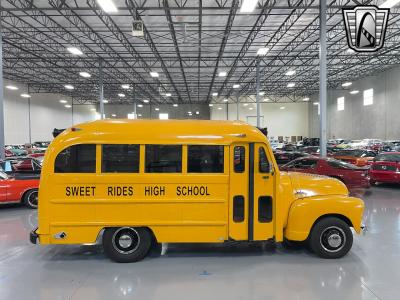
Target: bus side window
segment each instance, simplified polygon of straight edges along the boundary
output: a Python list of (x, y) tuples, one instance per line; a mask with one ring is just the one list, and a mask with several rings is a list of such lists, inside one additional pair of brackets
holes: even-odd
[(243, 146), (235, 146), (234, 149), (234, 169), (235, 173), (243, 173), (245, 170), (245, 147)]
[(58, 154), (55, 161), (54, 172), (57, 173), (96, 173), (96, 144), (80, 144), (71, 146), (65, 149)]
[(140, 151), (140, 146), (132, 144), (103, 144), (102, 147), (102, 164), (101, 168), (103, 173), (139, 173)]
[(188, 145), (188, 173), (224, 173), (224, 146), (198, 145)]
[(182, 145), (145, 145), (145, 173), (178, 173), (182, 172)]
[(266, 155), (265, 150), (263, 147), (259, 147), (259, 172), (262, 173), (269, 173), (270, 171), (270, 164), (268, 160)]

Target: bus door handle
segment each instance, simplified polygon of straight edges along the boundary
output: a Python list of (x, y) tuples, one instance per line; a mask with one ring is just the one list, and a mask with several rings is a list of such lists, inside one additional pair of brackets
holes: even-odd
[(268, 175), (264, 175), (263, 177), (262, 175), (262, 179), (269, 179), (269, 176)]

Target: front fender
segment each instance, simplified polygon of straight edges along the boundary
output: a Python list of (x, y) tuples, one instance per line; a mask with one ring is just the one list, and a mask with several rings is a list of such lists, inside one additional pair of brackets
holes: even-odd
[(286, 239), (296, 241), (304, 241), (308, 236), (315, 221), (319, 218), (326, 215), (335, 215), (342, 216), (348, 219), (357, 233), (360, 233), (362, 218), (364, 207), (364, 203), (361, 199), (342, 195), (328, 195), (326, 196), (317, 196), (299, 199), (293, 202), (289, 210), (287, 225), (284, 231), (284, 235)]

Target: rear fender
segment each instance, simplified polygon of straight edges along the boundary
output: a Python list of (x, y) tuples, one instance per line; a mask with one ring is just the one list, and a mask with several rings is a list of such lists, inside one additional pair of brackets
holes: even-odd
[(289, 210), (287, 225), (284, 231), (284, 235), (286, 239), (296, 241), (302, 241), (306, 240), (315, 222), (322, 217), (327, 216), (336, 216), (346, 221), (357, 233), (361, 233), (361, 226), (364, 207), (364, 203), (361, 199), (342, 195), (330, 195), (326, 196), (317, 196), (299, 199), (293, 202)]

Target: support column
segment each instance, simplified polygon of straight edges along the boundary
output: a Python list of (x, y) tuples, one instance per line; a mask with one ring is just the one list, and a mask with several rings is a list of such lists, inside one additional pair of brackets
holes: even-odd
[(133, 84), (132, 87), (133, 98), (134, 106), (134, 119), (137, 119), (137, 104), (135, 94), (135, 87)]
[(256, 69), (256, 104), (257, 122), (257, 127), (259, 128), (261, 127), (260, 116), (260, 60), (261, 59), (257, 58)]
[(239, 98), (237, 95), (237, 99), (236, 103), (237, 109), (236, 107), (237, 111), (237, 120), (239, 120)]
[(226, 120), (229, 120), (229, 102), (226, 102)]
[(104, 103), (103, 78), (102, 66), (102, 62), (103, 61), (99, 60), (99, 101), (100, 115), (100, 119), (104, 119)]
[(5, 158), (5, 152), (4, 145), (5, 147), (4, 120), (4, 94), (3, 85), (4, 87), (3, 78), (3, 65), (2, 44), (2, 33), (1, 22), (0, 24), (0, 157), (3, 161)]
[(319, 85), (320, 125), (320, 154), (323, 158), (327, 156), (327, 130), (326, 126), (327, 122), (327, 68), (326, 37), (326, 1), (320, 1), (320, 30), (319, 34), (320, 42), (320, 69), (319, 76), (320, 78)]

